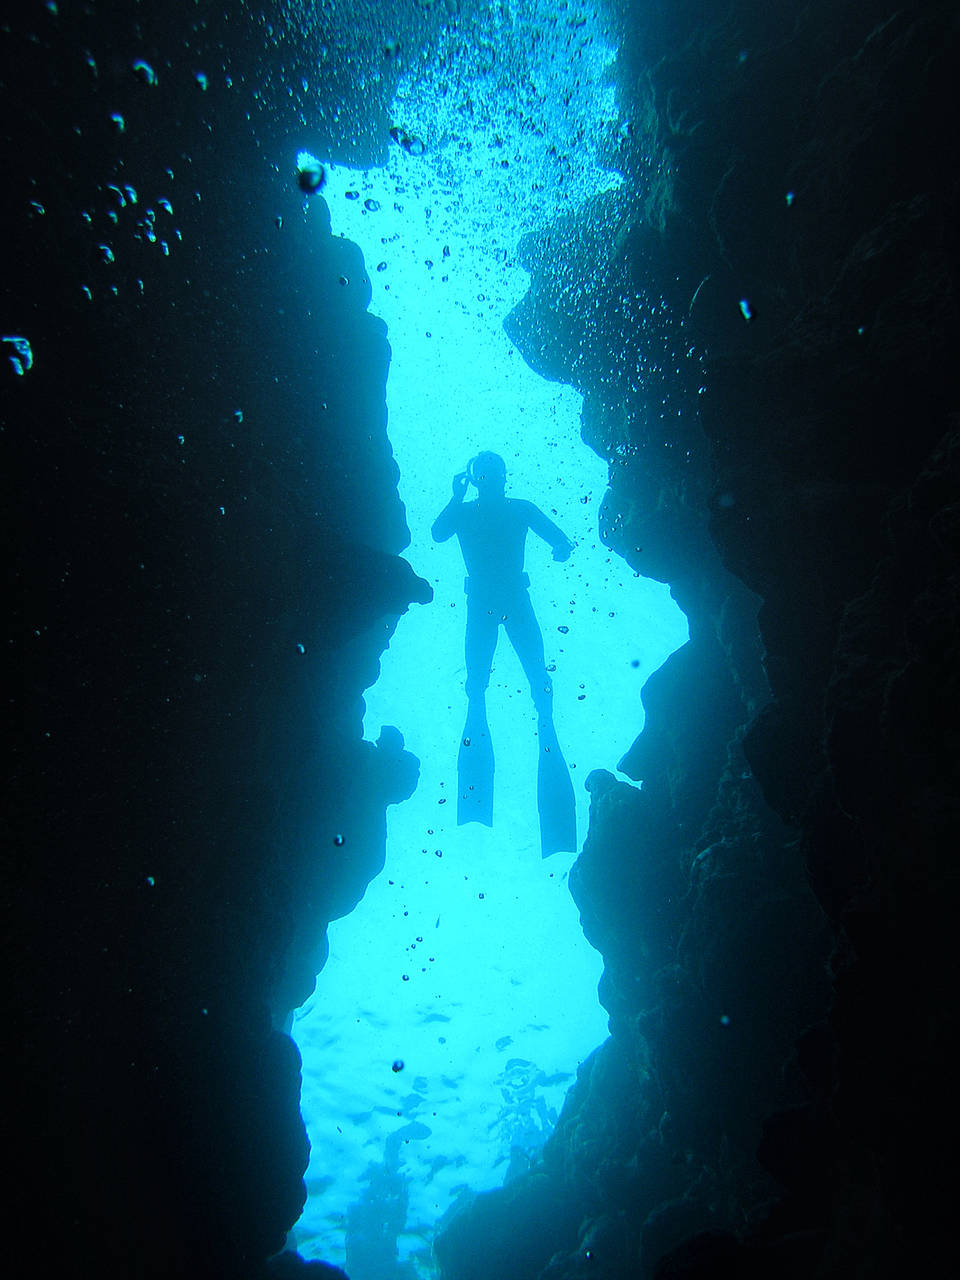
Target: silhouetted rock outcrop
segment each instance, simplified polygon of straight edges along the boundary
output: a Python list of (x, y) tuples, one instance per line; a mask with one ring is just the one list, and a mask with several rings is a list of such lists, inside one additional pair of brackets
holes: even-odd
[[(949, 1169), (955, 1147), (958, 685), (957, 186), (955, 4), (817, 0), (788, 12), (766, 0), (609, 0), (621, 47), (615, 70), (625, 120), (610, 148), (624, 183), (525, 243), (531, 287), (506, 326), (531, 366), (583, 392), (583, 439), (611, 464), (599, 533), (636, 571), (668, 583), (690, 619), (691, 640), (645, 688), (646, 726), (622, 762), (634, 785), (591, 774), (591, 831), (571, 880), (589, 938), (603, 951), (611, 1036), (583, 1065), (539, 1165), (446, 1219), (435, 1250), (444, 1280), (886, 1277), (922, 1273), (952, 1249)], [(279, 1025), (324, 964), (323, 924), (353, 907), (383, 862), (383, 811), (415, 786), (417, 765), (393, 727), (364, 743), (359, 704), (401, 613), (430, 590), (400, 558), (407, 538), (387, 434), (384, 385), (391, 356), (361, 255), (278, 167), (307, 113), (326, 156), (369, 164), (383, 153), (396, 74), (375, 27), (349, 22), (316, 84), (329, 8), (200, 0), (188, 8), (130, 3), (22, 6), (4, 28), (4, 334), (29, 334), (34, 367), (2, 366), (6, 509), (21, 520), (11, 559), (25, 695), (12, 779), (7, 959), (8, 1266), (27, 1253), (26, 1274), (114, 1277), (338, 1275), (337, 1269), (277, 1253), (301, 1208), (307, 1143), (298, 1107), (300, 1061)], [(429, 50), (452, 5), (388, 6), (404, 49)]]
[[(691, 642), (647, 682), (645, 730), (621, 765), (643, 790), (593, 775), (590, 834), (571, 879), (588, 936), (605, 956), (601, 997), (611, 1014), (612, 1041), (583, 1069), (537, 1172), (582, 1206), (577, 1250), (556, 1235), (554, 1260), (533, 1277), (891, 1276), (934, 1257), (949, 1219), (931, 1142), (945, 1161), (957, 1129), (949, 1056), (956, 963), (949, 924), (957, 908), (957, 694), (956, 345), (956, 143), (932, 125), (948, 118), (957, 61), (955, 14), (942, 3), (907, 11), (881, 1), (808, 5), (792, 14), (749, 0), (704, 5), (672, 2), (622, 6), (617, 81), (633, 129), (622, 130), (618, 159), (626, 184), (526, 243), (532, 285), (507, 326), (532, 366), (584, 393), (584, 437), (612, 466), (600, 533), (634, 568), (671, 584), (691, 623)], [(589, 1087), (600, 1060), (628, 1064), (603, 1088)], [(445, 1277), (458, 1278), (460, 1262), (441, 1252)], [(593, 1233), (614, 1243), (588, 1250)]]
[(22, 593), (15, 645), (24, 662), (23, 730), (12, 777), (20, 853), (10, 884), (7, 1044), (18, 1071), (7, 1095), (14, 1228), (3, 1244), (10, 1265), (18, 1244), (35, 1253), (32, 1275), (254, 1276), (281, 1246), (303, 1203), (308, 1144), (299, 1112), (300, 1055), (277, 1025), (313, 985), (327, 920), (352, 908), (384, 860), (384, 810), (416, 785), (417, 763), (388, 729), (377, 746), (362, 740), (361, 699), (400, 614), (431, 591), (399, 556), (408, 540), (386, 428), (385, 384), (390, 356), (384, 325), (366, 310), (371, 290), (359, 249), (332, 234), (321, 198), (311, 206), (274, 161), (291, 153), (285, 124), (264, 111), (259, 91), (281, 54), (282, 32), (242, 5), (199, 4), (180, 14), (136, 4), (26, 9), (5, 30), (4, 327), (29, 336), (35, 363), (19, 377), (4, 361), (4, 473), (23, 532), (12, 567)]

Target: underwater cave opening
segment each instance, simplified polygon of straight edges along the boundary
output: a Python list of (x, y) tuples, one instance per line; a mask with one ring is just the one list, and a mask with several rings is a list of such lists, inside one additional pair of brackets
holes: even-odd
[[(616, 115), (614, 88), (603, 77), (613, 53), (597, 32), (582, 32), (590, 64), (577, 72), (534, 39), (538, 4), (509, 34), (527, 69), (510, 96), (474, 63), (450, 92), (448, 59), (400, 79), (393, 110), (404, 129), (385, 167), (360, 172), (330, 165), (324, 191), (334, 230), (361, 246), (372, 286), (372, 311), (386, 321), (392, 357), (388, 386), (389, 429), (412, 541), (405, 556), (435, 590), (435, 600), (404, 615), (381, 664), (381, 678), (366, 694), (365, 737), (375, 740), (384, 724), (397, 725), (422, 767), (414, 797), (389, 811), (386, 864), (355, 912), (331, 925), (329, 959), (312, 1000), (296, 1014), (292, 1031), (303, 1056), (302, 1109), (312, 1147), (307, 1206), (289, 1241), (303, 1256), (345, 1265), (353, 1280), (432, 1275), (431, 1241), (438, 1222), (465, 1197), (494, 1187), (531, 1162), (551, 1130), (578, 1065), (606, 1036), (606, 1016), (596, 997), (602, 961), (584, 939), (566, 883), (575, 851), (541, 859), (537, 812), (537, 718), (519, 661), (501, 632), (486, 704), (496, 764), (493, 827), (457, 824), (457, 754), (464, 730), (464, 571), (456, 541), (434, 544), (429, 527), (450, 497), (451, 480), (479, 450), (493, 449), (507, 461), (507, 494), (539, 505), (576, 546), (568, 562), (554, 563), (546, 543), (530, 535), (525, 566), (555, 688), (554, 719), (575, 788), (578, 843), (586, 837), (588, 797), (583, 784), (593, 768), (613, 768), (642, 728), (641, 684), (687, 637), (686, 620), (663, 584), (639, 577), (600, 540), (597, 513), (607, 485), (607, 464), (580, 442), (580, 395), (533, 372), (507, 337), (502, 321), (528, 287), (517, 257), (520, 238), (619, 182), (599, 161), (601, 134)], [(520, 87), (533, 85), (544, 128), (532, 131)], [(574, 167), (557, 167), (556, 153), (576, 156)]]

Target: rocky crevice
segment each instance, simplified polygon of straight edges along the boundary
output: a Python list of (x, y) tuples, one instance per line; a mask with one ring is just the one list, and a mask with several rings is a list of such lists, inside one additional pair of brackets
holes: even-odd
[[(949, 1051), (954, 1028), (957, 792), (956, 142), (952, 130), (957, 37), (953, 5), (814, 0), (789, 14), (758, 0), (651, 0), (638, 15), (616, 2), (623, 129), (610, 156), (626, 183), (525, 245), (532, 286), (507, 327), (530, 364), (584, 394), (583, 439), (611, 464), (600, 535), (639, 572), (669, 583), (690, 620), (691, 640), (645, 688), (646, 727), (622, 763), (642, 790), (594, 773), (590, 833), (573, 881), (588, 935), (603, 951), (611, 1037), (584, 1065), (540, 1166), (446, 1224), (436, 1249), (444, 1276), (886, 1276), (921, 1266), (951, 1219), (945, 1181), (957, 1132)], [(313, 46), (283, 15), (200, 1), (186, 27), (144, 4), (26, 9), (4, 29), (6, 325), (30, 335), (36, 367), (3, 388), (7, 509), (23, 517), (11, 558), (25, 682), (14, 782), (8, 919), (13, 1192), (6, 1241), (49, 1274), (257, 1276), (300, 1210), (305, 1152), (296, 1050), (276, 1025), (309, 991), (323, 959), (322, 922), (350, 909), (382, 862), (382, 810), (409, 790), (417, 767), (393, 732), (362, 742), (358, 703), (399, 614), (426, 592), (399, 556), (407, 542), (385, 427), (386, 334), (366, 310), (370, 292), (358, 251), (302, 220), (301, 196), (264, 158), (287, 153), (290, 117), (269, 105), (314, 75)], [(375, 26), (326, 74), (328, 154), (368, 164), (386, 135), (393, 66), (363, 95), (351, 67), (383, 54)], [(163, 259), (112, 194), (128, 182), (172, 202), (183, 239)], [(396, 10), (405, 47), (428, 47), (443, 18), (439, 9)], [(136, 57), (159, 73), (154, 85), (130, 70)]]
[[(646, 728), (620, 765), (643, 790), (593, 774), (590, 834), (570, 880), (588, 937), (605, 955), (600, 997), (611, 1014), (611, 1038), (585, 1065), (533, 1179), (555, 1186), (555, 1230), (502, 1274), (519, 1277), (891, 1274), (931, 1246), (942, 1198), (919, 1146), (932, 1137), (917, 1108), (955, 1129), (945, 1053), (954, 960), (948, 941), (957, 888), (948, 849), (956, 831), (956, 405), (955, 149), (928, 122), (947, 119), (956, 30), (946, 5), (909, 12), (870, 2), (839, 7), (810, 3), (792, 15), (752, 3), (647, 5), (640, 22), (625, 5), (617, 76), (631, 125), (616, 159), (626, 186), (527, 243), (531, 288), (507, 327), (532, 365), (584, 393), (583, 439), (611, 462), (600, 533), (636, 570), (669, 582), (690, 620), (691, 639), (644, 688)], [(463, 1259), (497, 1211), (518, 1235), (528, 1191), (512, 1184), (447, 1229), (436, 1247), (445, 1277), (468, 1276)]]

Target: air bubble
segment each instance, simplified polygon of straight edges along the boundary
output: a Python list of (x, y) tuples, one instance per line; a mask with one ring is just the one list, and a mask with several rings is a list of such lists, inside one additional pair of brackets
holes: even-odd
[(27, 339), (18, 335), (3, 335), (0, 339), (0, 344), (7, 345), (13, 347), (13, 353), (7, 353), (8, 359), (15, 374), (21, 376), (31, 369), (33, 365), (33, 355), (31, 345)]
[(321, 190), (326, 180), (324, 169), (317, 158), (307, 151), (300, 151), (297, 156), (297, 182), (300, 189), (308, 196), (315, 194)]
[(156, 73), (150, 64), (143, 60), (137, 60), (132, 65), (132, 69), (134, 73), (141, 82), (146, 85), (153, 86), (157, 83)]

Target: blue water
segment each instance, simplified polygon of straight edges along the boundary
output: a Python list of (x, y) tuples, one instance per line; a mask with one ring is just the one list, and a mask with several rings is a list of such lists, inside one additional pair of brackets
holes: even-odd
[(580, 441), (580, 396), (533, 373), (504, 333), (503, 320), (528, 287), (516, 253), (522, 236), (620, 183), (597, 159), (604, 137), (617, 123), (616, 97), (603, 78), (612, 53), (585, 6), (576, 49), (536, 39), (550, 7), (526, 0), (503, 39), (524, 75), (462, 64), (441, 47), (436, 63), (401, 78), (393, 110), (408, 135), (427, 140), (424, 152), (394, 144), (386, 168), (364, 172), (329, 167), (324, 191), (334, 229), (360, 245), (373, 291), (371, 310), (387, 322), (393, 355), (388, 384), (389, 429), (411, 536), (407, 557), (436, 590), (433, 605), (411, 607), (383, 656), (381, 678), (366, 694), (364, 735), (375, 740), (382, 724), (396, 724), (421, 762), (421, 783), (413, 798), (389, 811), (386, 867), (354, 913), (330, 927), (331, 958), (292, 1030), (304, 1057), (303, 1111), (312, 1145), (307, 1208), (291, 1239), (303, 1255), (347, 1265), (354, 1280), (384, 1280), (396, 1258), (422, 1276), (431, 1276), (430, 1241), (437, 1222), (462, 1195), (495, 1187), (532, 1158), (550, 1130), (578, 1065), (606, 1036), (606, 1017), (595, 994), (602, 962), (583, 937), (566, 881), (574, 853), (541, 860), (536, 808), (537, 720), (519, 663), (502, 635), (487, 699), (496, 766), (494, 828), (456, 825), (456, 760), (465, 715), (463, 567), (456, 541), (434, 545), (429, 527), (450, 496), (451, 479), (479, 449), (495, 449), (508, 463), (507, 495), (533, 500), (577, 545), (568, 563), (554, 563), (547, 545), (530, 535), (526, 566), (554, 680), (556, 730), (574, 779), (580, 843), (587, 832), (586, 777), (593, 768), (611, 769), (642, 728), (641, 685), (687, 636), (686, 621), (662, 585), (639, 577), (602, 545), (596, 530), (608, 467)]

